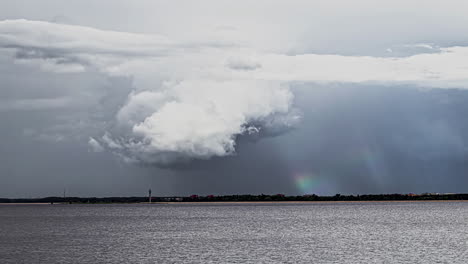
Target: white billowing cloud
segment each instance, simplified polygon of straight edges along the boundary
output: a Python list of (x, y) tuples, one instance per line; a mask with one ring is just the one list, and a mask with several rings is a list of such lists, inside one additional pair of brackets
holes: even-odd
[[(163, 90), (152, 92), (144, 91), (130, 96), (128, 102), (119, 112), (117, 116), (118, 124), (125, 127), (131, 127), (132, 131), (131, 136), (126, 135), (122, 136), (122, 140), (113, 140), (107, 135), (105, 140), (110, 147), (125, 146), (125, 150), (130, 150), (133, 157), (138, 160), (150, 163), (168, 163), (181, 158), (208, 158), (214, 156), (225, 156), (235, 152), (235, 140), (237, 135), (259, 131), (262, 121), (275, 114), (286, 114), (290, 109), (292, 101), (292, 95), (288, 88), (280, 85), (276, 82), (256, 81), (217, 81), (195, 80), (176, 83), (166, 84)], [(290, 127), (292, 124), (285, 122), (276, 124), (277, 127)], [(247, 125), (254, 122), (259, 122), (258, 128)]]
[(117, 124), (120, 128), (129, 129), (133, 129), (133, 126), (142, 122), (149, 116), (156, 111), (164, 104), (168, 97), (164, 92), (158, 91), (146, 91), (146, 90), (137, 93), (133, 92), (129, 95), (128, 100), (119, 111), (116, 116)]
[(293, 96), (288, 87), (290, 82), (355, 82), (410, 83), (423, 86), (468, 88), (468, 47), (455, 47), (441, 48), (433, 53), (426, 53), (403, 57), (384, 57), (307, 54), (293, 56), (241, 45), (226, 45), (222, 38), (205, 41), (194, 40), (182, 42), (174, 41), (162, 36), (98, 30), (93, 28), (24, 20), (0, 21), (0, 47), (14, 51), (16, 59), (21, 62), (35, 64), (47, 71), (99, 71), (107, 74), (133, 76), (135, 90), (130, 94), (101, 138), (90, 140), (89, 144), (111, 150), (129, 161), (163, 164), (196, 158), (203, 159), (234, 154), (237, 136), (245, 134), (275, 134), (295, 126), (302, 117), (292, 106)]

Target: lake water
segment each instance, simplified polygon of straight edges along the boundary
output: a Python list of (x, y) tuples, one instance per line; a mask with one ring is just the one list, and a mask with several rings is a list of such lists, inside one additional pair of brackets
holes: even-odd
[(161, 205), (0, 205), (0, 263), (201, 263), (468, 263), (468, 202), (366, 202), (362, 203), (255, 204)]

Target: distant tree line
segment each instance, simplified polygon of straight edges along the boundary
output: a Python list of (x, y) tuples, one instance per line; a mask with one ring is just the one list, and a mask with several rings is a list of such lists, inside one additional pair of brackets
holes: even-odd
[[(211, 195), (203, 196), (193, 195), (186, 197), (152, 197), (152, 202), (243, 202), (292, 201), (380, 201), (395, 201), (428, 200), (468, 200), (468, 194), (379, 194), (357, 195), (345, 195), (337, 194), (333, 196), (319, 196), (314, 194), (298, 196), (287, 196), (282, 194), (268, 195), (264, 194), (258, 195), (253, 195), (248, 194), (244, 195), (225, 195), (219, 196)], [(0, 198), (0, 203), (65, 203), (80, 204), (115, 203), (143, 203), (148, 202), (148, 197), (103, 197), (99, 198), (95, 197), (46, 197), (44, 198), (16, 199)]]

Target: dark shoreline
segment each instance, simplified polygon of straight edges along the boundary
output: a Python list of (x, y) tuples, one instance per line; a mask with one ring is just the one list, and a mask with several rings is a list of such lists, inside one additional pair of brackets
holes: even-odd
[[(247, 202), (255, 203), (278, 202), (342, 202), (387, 201), (468, 201), (468, 194), (451, 194), (382, 194), (360, 195), (342, 195), (338, 194), (334, 196), (302, 195), (304, 196), (286, 196), (281, 194), (271, 195), (230, 195), (216, 196), (212, 195), (204, 196), (200, 196), (194, 195), (186, 197), (152, 197), (150, 202), (157, 203), (224, 203)], [(16, 199), (4, 198), (0, 198), (0, 204), (50, 204), (54, 203), (83, 204), (97, 204), (120, 203), (124, 204), (133, 203), (149, 203), (149, 197), (45, 197), (43, 198), (22, 198)]]

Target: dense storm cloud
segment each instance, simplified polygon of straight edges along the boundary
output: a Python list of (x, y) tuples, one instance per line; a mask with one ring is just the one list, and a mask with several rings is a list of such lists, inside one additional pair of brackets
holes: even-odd
[[(365, 0), (350, 6), (340, 2), (298, 1), (294, 5), (280, 2), (233, 3), (208, 1), (197, 4), (185, 2), (185, 6), (197, 13), (194, 17), (176, 5), (149, 1), (137, 4), (126, 1), (115, 1), (115, 11), (105, 15), (100, 9), (104, 3), (96, 3), (92, 11), (83, 4), (73, 2), (68, 8), (52, 0), (42, 7), (26, 0), (24, 5), (5, 3), (0, 14), (0, 119), (2, 126), (4, 157), (20, 148), (32, 155), (36, 145), (42, 148), (64, 148), (90, 163), (94, 156), (97, 160), (90, 168), (96, 168), (96, 174), (116, 175), (113, 162), (131, 173), (166, 175), (164, 182), (188, 181), (197, 190), (210, 192), (205, 183), (219, 186), (219, 192), (335, 192), (411, 191), (422, 174), (432, 174), (427, 167), (437, 161), (443, 162), (435, 171), (444, 169), (451, 175), (461, 175), (464, 170), (459, 163), (465, 156), (464, 98), (468, 84), (468, 39), (462, 35), (468, 22), (462, 8), (441, 7), (435, 2), (425, 2), (424, 7), (405, 5), (405, 9), (417, 10), (427, 15), (412, 26), (406, 26), (415, 18), (402, 11), (403, 2), (386, 3), (381, 7), (372, 6)], [(2, 172), (8, 183), (31, 174), (18, 168), (13, 161)], [(310, 183), (316, 177), (321, 189), (295, 187), (294, 182)], [(437, 24), (431, 18), (436, 14), (444, 14), (448, 17)], [(394, 23), (394, 14), (407, 24)], [(264, 14), (264, 5), (271, 6), (271, 12)], [(120, 19), (126, 14), (132, 17), (125, 22)], [(407, 182), (408, 189), (403, 188), (397, 182)], [(180, 192), (189, 191), (189, 187), (179, 187)], [(334, 16), (348, 21), (332, 20)], [(40, 164), (56, 164), (48, 160)]]

